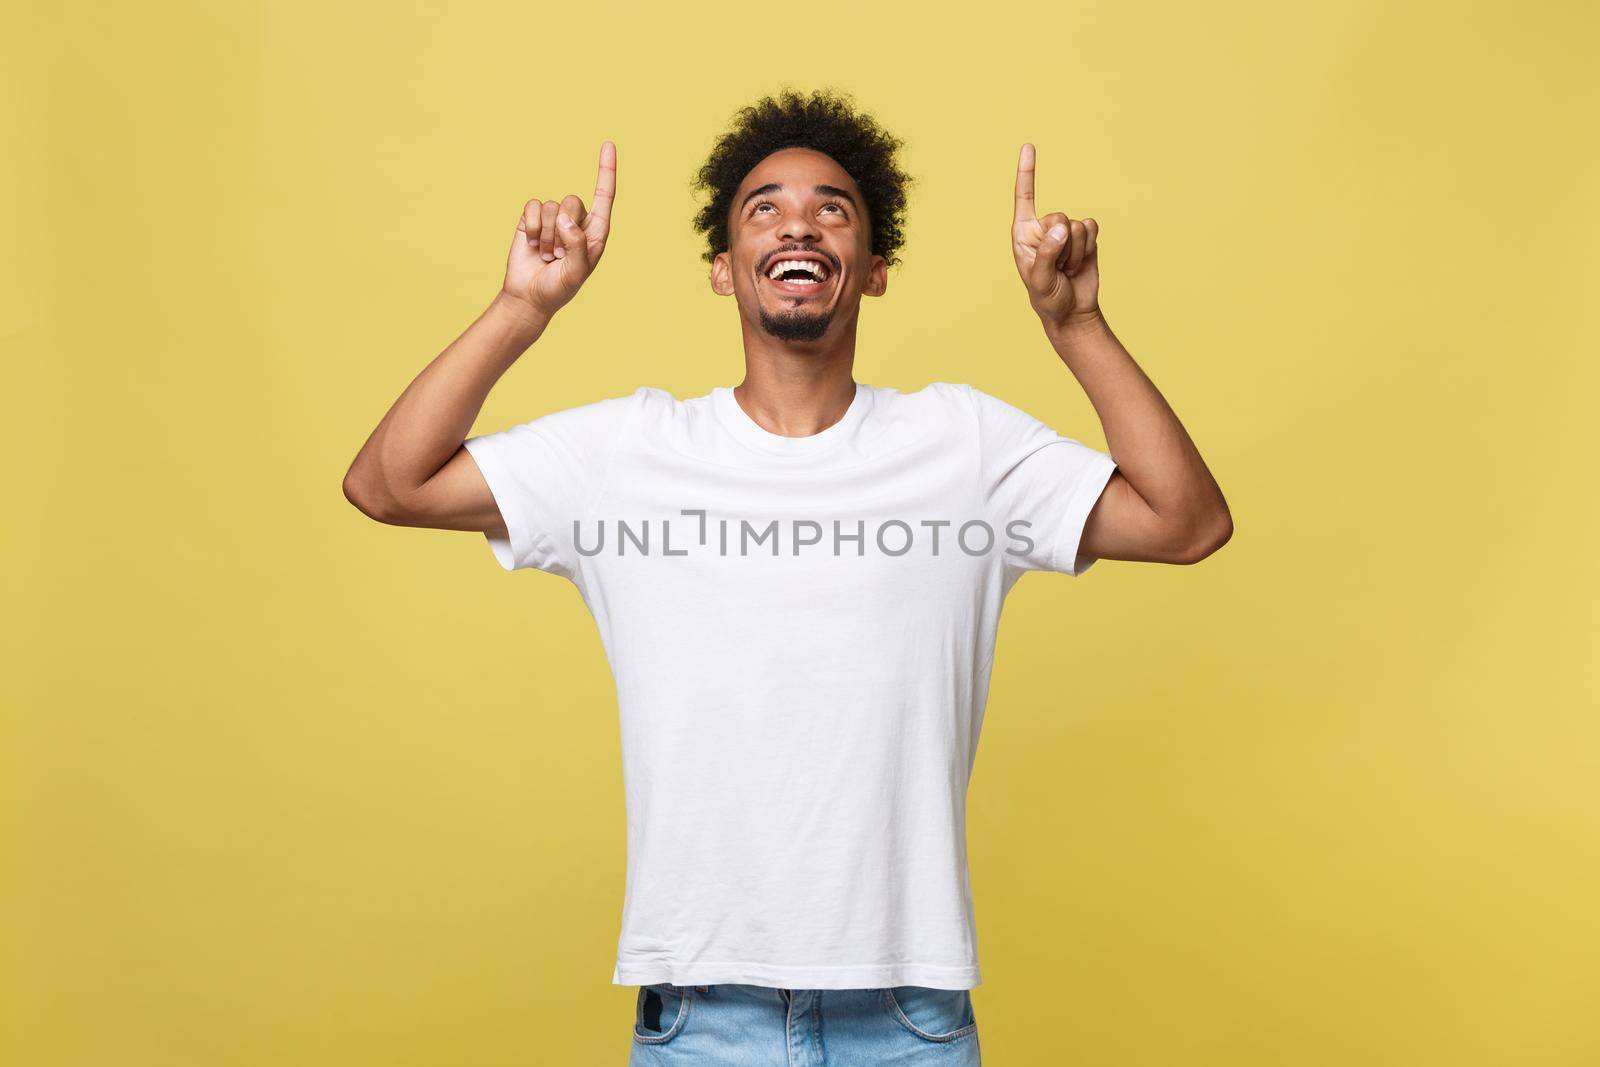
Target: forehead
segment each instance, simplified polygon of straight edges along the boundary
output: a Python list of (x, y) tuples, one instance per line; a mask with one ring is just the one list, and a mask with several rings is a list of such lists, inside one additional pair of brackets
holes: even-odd
[(781, 149), (768, 155), (745, 176), (735, 196), (735, 206), (748, 191), (770, 183), (782, 184), (787, 191), (810, 188), (817, 184), (834, 185), (848, 190), (860, 200), (860, 190), (847, 171), (834, 160), (825, 154), (811, 149), (794, 147)]

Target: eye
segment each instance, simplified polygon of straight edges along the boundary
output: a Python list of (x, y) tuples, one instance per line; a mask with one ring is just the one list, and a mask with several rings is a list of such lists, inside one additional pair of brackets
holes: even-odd
[(845, 206), (841, 201), (834, 200), (824, 202), (823, 207), (835, 207), (841, 214), (845, 213)]

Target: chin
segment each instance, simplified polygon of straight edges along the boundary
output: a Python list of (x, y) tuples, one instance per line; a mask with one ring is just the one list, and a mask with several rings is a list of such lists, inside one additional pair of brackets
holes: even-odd
[(774, 315), (761, 308), (759, 319), (763, 331), (777, 339), (789, 341), (813, 341), (822, 338), (827, 332), (832, 323), (833, 317), (830, 311), (815, 313), (785, 311)]

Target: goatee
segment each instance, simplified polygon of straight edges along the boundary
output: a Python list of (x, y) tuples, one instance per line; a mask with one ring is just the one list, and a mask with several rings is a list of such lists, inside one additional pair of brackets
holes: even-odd
[(814, 341), (823, 336), (831, 323), (832, 310), (819, 314), (809, 314), (797, 311), (786, 311), (773, 316), (763, 306), (760, 310), (760, 324), (767, 333), (778, 339), (788, 341)]

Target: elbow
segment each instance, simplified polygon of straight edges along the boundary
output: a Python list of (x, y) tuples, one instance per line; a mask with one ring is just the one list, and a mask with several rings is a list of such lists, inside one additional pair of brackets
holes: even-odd
[(385, 496), (374, 489), (369, 480), (361, 477), (354, 466), (343, 479), (342, 488), (345, 499), (360, 512), (375, 521), (389, 523), (393, 521), (392, 509)]
[(1175, 562), (1184, 565), (1196, 564), (1212, 555), (1230, 540), (1233, 533), (1233, 524), (1230, 515), (1225, 511), (1211, 521), (1202, 525), (1199, 533), (1191, 537), (1183, 551), (1178, 554)]

